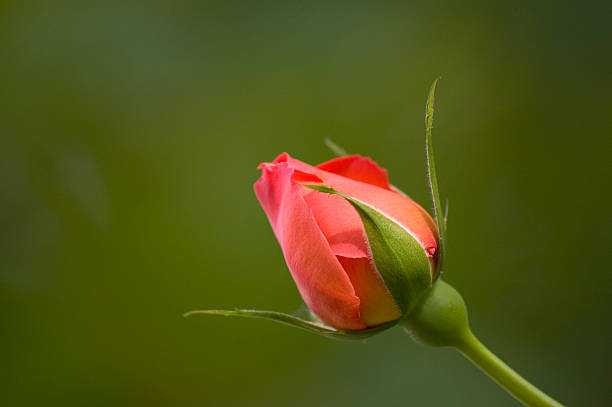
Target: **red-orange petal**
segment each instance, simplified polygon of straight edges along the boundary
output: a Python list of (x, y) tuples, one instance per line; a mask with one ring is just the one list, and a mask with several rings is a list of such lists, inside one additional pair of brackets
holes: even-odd
[(438, 232), (435, 223), (429, 214), (419, 205), (407, 197), (388, 189), (382, 188), (369, 183), (359, 181), (314, 167), (291, 157), (286, 152), (275, 158), (275, 163), (285, 162), (291, 167), (302, 172), (315, 175), (322, 180), (324, 185), (335, 189), (342, 193), (357, 199), (373, 207), (392, 218), (407, 229), (423, 247), (431, 261), (433, 273), (437, 272), (438, 252)]
[(350, 279), (357, 296), (360, 298), (360, 312), (362, 320), (369, 326), (374, 326), (391, 321), (395, 320), (401, 317), (401, 312), (387, 288), (382, 278), (376, 268), (371, 258), (349, 258), (338, 256), (339, 260)]
[(353, 155), (336, 158), (318, 165), (315, 167), (321, 170), (335, 174), (354, 180), (366, 183), (392, 191), (388, 178), (387, 170), (380, 167), (376, 162), (369, 158), (358, 155)]
[(360, 301), (356, 294), (349, 278), (331, 249), (329, 244), (320, 229), (303, 197), (304, 188), (292, 178), (296, 170), (284, 162), (273, 164), (262, 164), (263, 173), (255, 185), (255, 192), (267, 215), (280, 244), (286, 261), (293, 278), (302, 297), (311, 310), (326, 323), (339, 329), (350, 330), (366, 329), (366, 325), (360, 317)]

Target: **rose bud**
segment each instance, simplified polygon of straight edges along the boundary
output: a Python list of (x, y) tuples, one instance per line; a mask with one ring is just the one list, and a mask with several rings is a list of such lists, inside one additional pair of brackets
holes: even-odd
[(261, 177), (255, 184), (254, 189), (279, 242), (288, 267), (303, 299), (312, 312), (327, 325), (342, 331), (364, 330), (397, 320), (409, 313), (432, 286), (438, 274), (440, 261), (439, 238), (436, 223), (423, 208), (390, 185), (386, 171), (369, 158), (356, 155), (337, 158), (316, 166), (306, 164), (283, 153), (271, 163), (263, 163), (258, 167), (263, 170)]

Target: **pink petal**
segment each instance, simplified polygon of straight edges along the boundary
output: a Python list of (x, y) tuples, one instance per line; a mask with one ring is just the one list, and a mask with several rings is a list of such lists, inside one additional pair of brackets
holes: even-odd
[(394, 301), (382, 278), (376, 269), (372, 260), (368, 258), (349, 258), (338, 256), (339, 260), (350, 279), (357, 295), (360, 299), (360, 312), (362, 320), (369, 326), (374, 326), (397, 319), (401, 317), (401, 311)]
[(315, 175), (322, 180), (325, 185), (333, 188), (347, 195), (369, 204), (392, 218), (409, 230), (425, 250), (432, 263), (432, 269), (435, 270), (438, 258), (438, 234), (436, 225), (430, 215), (420, 206), (409, 198), (390, 190), (335, 174), (307, 164), (290, 157), (286, 152), (275, 158), (275, 163), (286, 162), (291, 168), (295, 168), (301, 172)]
[(321, 193), (312, 190), (304, 195), (304, 199), (310, 208), (317, 223), (321, 231), (330, 245), (334, 254), (346, 257), (355, 258), (369, 257), (368, 252), (367, 239), (364, 231), (362, 222), (356, 210), (343, 198), (339, 196)]
[(391, 190), (386, 169), (379, 167), (377, 163), (369, 158), (356, 155), (340, 157), (315, 166), (316, 168), (354, 180), (366, 183), (386, 189)]
[[(326, 323), (340, 329), (352, 330), (365, 329), (366, 325), (360, 317), (359, 307), (361, 302), (356, 295), (350, 280), (326, 240), (303, 197), (307, 190), (293, 179), (295, 170), (283, 161), (276, 164), (262, 164), (263, 173), (255, 185), (255, 192), (265, 211), (280, 244), (288, 266), (302, 297), (311, 310)], [(303, 174), (298, 173), (295, 178), (304, 179)], [(310, 170), (305, 174), (313, 174)]]

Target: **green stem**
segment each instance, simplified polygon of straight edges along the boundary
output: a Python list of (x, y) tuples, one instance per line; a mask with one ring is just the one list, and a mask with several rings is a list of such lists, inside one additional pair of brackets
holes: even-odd
[(489, 350), (468, 330), (456, 347), (461, 353), (515, 398), (527, 406), (538, 407), (562, 407), (561, 404), (543, 392), (526, 380)]
[(432, 346), (453, 346), (515, 398), (527, 406), (534, 407), (562, 407), (562, 405), (531, 384), (512, 369), (485, 347), (472, 333), (469, 326), (466, 306), (460, 294), (451, 286), (439, 278), (431, 290), (414, 310), (402, 320), (401, 324), (410, 336), (417, 342)]

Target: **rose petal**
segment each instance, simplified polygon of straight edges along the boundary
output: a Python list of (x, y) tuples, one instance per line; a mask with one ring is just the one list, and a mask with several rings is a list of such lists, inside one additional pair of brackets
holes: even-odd
[(290, 157), (286, 152), (275, 158), (275, 163), (285, 162), (291, 167), (303, 172), (315, 175), (321, 179), (325, 185), (335, 189), (342, 193), (357, 199), (374, 207), (395, 220), (404, 227), (417, 239), (432, 261), (432, 269), (435, 270), (438, 257), (438, 233), (435, 223), (429, 214), (419, 205), (409, 198), (390, 190), (375, 186), (367, 183), (361, 182), (314, 167)]
[(380, 167), (371, 158), (356, 155), (342, 157), (336, 158), (316, 166), (316, 168), (351, 179), (383, 188), (392, 191), (388, 178), (387, 170)]
[(400, 318), (402, 314), (399, 308), (394, 301), (382, 278), (376, 269), (371, 259), (365, 258), (349, 258), (338, 256), (339, 260), (350, 279), (357, 295), (360, 299), (360, 309), (361, 317), (368, 326), (374, 326)]
[(321, 231), (303, 197), (304, 187), (292, 179), (295, 170), (283, 161), (277, 164), (262, 164), (263, 173), (255, 185), (255, 192), (265, 211), (280, 244), (288, 266), (302, 297), (311, 310), (326, 323), (340, 329), (352, 330), (365, 329), (366, 325), (360, 317), (360, 300), (356, 295), (349, 278), (331, 249), (325, 237)]
[(368, 258), (368, 250), (367, 241), (361, 220), (355, 209), (343, 197), (328, 194), (324, 194), (311, 190), (303, 196), (307, 204), (310, 207), (317, 224), (329, 243), (334, 254), (346, 257), (355, 258)]

